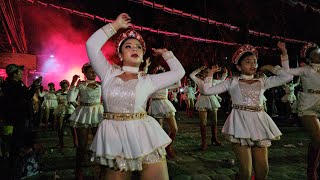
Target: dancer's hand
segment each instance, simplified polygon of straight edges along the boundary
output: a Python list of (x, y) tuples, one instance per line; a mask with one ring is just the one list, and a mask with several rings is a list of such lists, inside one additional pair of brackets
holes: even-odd
[(158, 49), (152, 48), (152, 53), (154, 56), (158, 56), (163, 54), (164, 53), (169, 51), (165, 48), (159, 49), (161, 48)]
[(122, 28), (125, 29), (129, 28), (127, 27), (132, 27), (131, 21), (131, 17), (126, 13), (122, 13), (119, 15), (118, 16), (115, 21), (111, 23), (114, 29), (117, 31)]
[(144, 66), (149, 67), (151, 64), (150, 57), (149, 56), (146, 60), (146, 65)]
[(216, 65), (212, 66), (209, 72), (207, 77), (212, 77), (214, 73), (215, 74), (217, 72), (221, 71), (221, 67), (217, 66), (219, 65)]
[(284, 42), (279, 41), (277, 44), (278, 48), (281, 50), (282, 54), (287, 54), (287, 51), (286, 46)]
[(75, 75), (74, 74), (73, 79), (71, 83), (71, 86), (75, 86), (76, 84), (80, 78), (80, 76), (79, 75)]

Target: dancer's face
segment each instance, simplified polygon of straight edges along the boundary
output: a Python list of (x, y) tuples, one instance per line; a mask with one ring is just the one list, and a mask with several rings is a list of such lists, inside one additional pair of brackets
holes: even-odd
[(245, 57), (244, 57), (242, 61), (237, 65), (237, 69), (243, 74), (248, 75), (254, 75), (256, 73), (258, 65), (257, 61), (257, 57), (254, 55), (250, 55)]
[(48, 88), (49, 86), (49, 91), (54, 91), (54, 85), (49, 85)]
[(88, 67), (85, 73), (84, 73), (87, 79), (90, 80), (95, 80), (96, 78), (96, 74), (93, 68), (92, 67)]
[(61, 90), (64, 91), (68, 90), (69, 86), (67, 83), (63, 83), (62, 85), (61, 83)]
[(123, 44), (121, 48), (121, 53), (120, 55), (123, 60), (123, 65), (127, 66), (138, 67), (139, 67), (143, 60), (143, 49), (141, 43), (136, 39), (127, 39)]

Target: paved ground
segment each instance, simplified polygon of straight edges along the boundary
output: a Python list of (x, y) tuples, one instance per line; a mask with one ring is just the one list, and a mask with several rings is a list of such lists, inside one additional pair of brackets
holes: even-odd
[[(200, 151), (200, 136), (197, 115), (193, 118), (187, 118), (184, 112), (178, 112), (177, 115), (179, 130), (175, 143), (176, 152), (178, 156), (175, 160), (168, 160), (170, 178), (176, 180), (181, 180), (232, 179), (237, 171), (237, 162), (233, 163), (235, 156), (231, 150), (231, 146), (229, 142), (225, 141), (221, 135), (219, 135), (223, 145), (219, 147), (210, 145), (207, 151)], [(306, 152), (309, 140), (301, 127), (294, 125), (289, 121), (278, 118), (275, 120), (283, 134), (281, 141), (274, 141), (269, 151), (269, 156), (270, 170), (268, 179), (273, 180), (285, 180), (290, 179), (299, 180), (306, 179)], [(27, 179), (54, 179), (54, 177), (62, 179), (74, 179), (75, 151), (71, 142), (70, 132), (67, 136), (67, 146), (61, 153), (56, 149), (57, 139), (56, 132), (39, 130), (37, 133), (37, 142), (41, 143), (45, 148), (46, 152), (42, 160), (41, 173)], [(85, 171), (86, 175), (85, 179), (93, 179), (93, 168), (89, 164)], [(0, 172), (6, 172), (7, 162), (1, 160), (0, 167)], [(219, 125), (220, 131), (225, 117), (220, 116)], [(211, 136), (210, 128), (208, 126), (207, 131), (208, 137), (207, 139), (209, 144)], [(137, 179), (139, 175), (135, 175), (133, 179)]]

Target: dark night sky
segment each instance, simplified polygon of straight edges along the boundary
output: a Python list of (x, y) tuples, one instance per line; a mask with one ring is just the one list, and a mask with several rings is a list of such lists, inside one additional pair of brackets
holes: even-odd
[[(278, 40), (250, 35), (247, 32), (247, 28), (275, 35), (301, 40), (316, 42), (320, 43), (320, 37), (318, 33), (320, 30), (319, 20), (320, 14), (304, 8), (298, 5), (294, 7), (289, 4), (279, 0), (270, 0), (266, 1), (258, 0), (221, 0), (217, 1), (201, 0), (190, 0), (186, 1), (180, 0), (156, 0), (155, 2), (180, 10), (237, 26), (242, 29), (238, 32), (232, 31), (224, 27), (220, 27), (203, 23), (183, 17), (166, 13), (161, 10), (155, 9), (125, 0), (97, 0), (93, 1), (85, 0), (41, 0), (44, 2), (51, 3), (72, 9), (97, 15), (110, 19), (115, 19), (120, 12), (127, 12), (132, 18), (134, 24), (193, 36), (243, 44), (248, 43), (257, 46), (275, 47)], [(189, 40), (180, 39), (177, 37), (168, 37), (147, 32), (142, 32), (148, 46), (157, 47), (166, 47), (172, 49), (181, 60), (184, 65), (188, 65), (192, 62), (197, 61), (196, 66), (202, 63), (206, 64), (219, 63), (219, 60), (229, 57), (229, 59), (238, 46), (230, 46), (215, 44), (200, 43)], [(93, 21), (85, 18), (67, 14), (58, 10), (48, 7), (47, 11), (55, 11), (65, 18), (70, 18), (72, 29), (83, 30), (83, 32), (79, 32), (84, 41), (88, 36), (105, 23), (97, 20)], [(31, 18), (24, 18), (29, 45), (29, 49), (36, 54), (43, 48), (40, 42), (44, 40), (39, 37), (39, 29), (30, 27), (35, 19)], [(278, 59), (279, 51), (261, 50), (260, 54), (263, 62), (267, 62), (273, 64), (277, 63), (268, 59)], [(287, 43), (289, 53), (294, 60), (303, 44)], [(58, 26), (56, 17), (49, 19), (55, 26)], [(35, 5), (28, 5), (28, 12), (33, 9), (36, 9)], [(45, 38), (49, 32), (44, 33), (40, 31)], [(196, 67), (188, 67), (193, 70)], [(74, 41), (78, 40), (70, 38)]]

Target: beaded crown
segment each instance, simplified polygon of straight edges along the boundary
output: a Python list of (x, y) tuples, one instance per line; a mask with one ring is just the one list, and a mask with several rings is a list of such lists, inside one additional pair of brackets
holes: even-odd
[(232, 62), (235, 64), (238, 64), (238, 61), (243, 54), (247, 52), (251, 52), (252, 53), (258, 58), (258, 52), (255, 47), (252, 47), (254, 46), (247, 44), (245, 44), (241, 46), (234, 54), (232, 58)]
[(300, 52), (300, 56), (303, 58), (306, 58), (307, 56), (308, 51), (312, 48), (318, 48), (318, 45), (314, 43), (309, 43), (305, 44)]
[(123, 33), (121, 33), (116, 42), (117, 50), (118, 53), (120, 53), (120, 47), (125, 40), (129, 38), (134, 38), (136, 39), (141, 43), (143, 52), (144, 54), (146, 51), (146, 46), (145, 42), (142, 37), (139, 33), (132, 29), (130, 29), (128, 30)]

